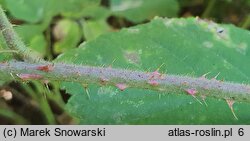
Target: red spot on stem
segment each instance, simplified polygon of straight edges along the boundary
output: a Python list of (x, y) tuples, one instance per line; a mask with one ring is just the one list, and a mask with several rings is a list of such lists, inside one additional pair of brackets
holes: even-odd
[(128, 86), (126, 84), (122, 83), (118, 83), (117, 85), (116, 83), (116, 87), (122, 91), (124, 91)]
[(155, 80), (152, 80), (148, 81), (148, 85), (149, 84), (152, 86), (158, 86), (160, 84)]
[(195, 89), (186, 89), (185, 92), (186, 90), (187, 94), (189, 94), (193, 96), (197, 93), (197, 90)]
[(162, 74), (158, 72), (158, 70), (155, 71), (151, 74), (156, 77), (162, 76), (160, 75)]
[(158, 70), (157, 70), (153, 72), (152, 72), (149, 78), (150, 79), (160, 79), (162, 74), (158, 72)]
[(36, 70), (44, 71), (45, 72), (49, 72), (53, 70), (54, 68), (54, 66), (50, 64), (51, 65), (47, 65), (41, 66), (36, 67)]
[(38, 74), (17, 74), (18, 77), (23, 80), (38, 80), (43, 78), (44, 77)]

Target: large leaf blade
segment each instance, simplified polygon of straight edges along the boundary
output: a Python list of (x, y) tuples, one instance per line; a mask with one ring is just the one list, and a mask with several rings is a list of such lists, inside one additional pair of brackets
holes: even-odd
[[(235, 27), (231, 25), (219, 25), (209, 21), (191, 18), (187, 19), (164, 19), (158, 18), (147, 24), (126, 29), (119, 32), (103, 35), (91, 42), (84, 44), (77, 49), (66, 53), (57, 58), (57, 61), (67, 62), (77, 64), (94, 65), (98, 66), (103, 65), (109, 66), (115, 60), (116, 60), (112, 65), (117, 68), (124, 68), (148, 71), (153, 71), (163, 64), (159, 71), (174, 74), (198, 76), (211, 71), (210, 78), (220, 72), (219, 79), (241, 83), (249, 83), (250, 69), (248, 61), (249, 53), (248, 49), (250, 42), (246, 39), (250, 37), (250, 32)], [(178, 93), (164, 94), (147, 90), (129, 89), (122, 92), (113, 87), (90, 86), (90, 100), (86, 95), (82, 86), (71, 83), (64, 83), (64, 88), (73, 95), (68, 104), (68, 110), (77, 117), (79, 118), (82, 124), (250, 124), (250, 105), (246, 103), (237, 103), (234, 105), (235, 111), (239, 118), (239, 120), (234, 119), (230, 110), (225, 101), (221, 101), (214, 99), (207, 99), (208, 107), (201, 105), (190, 96), (186, 95), (179, 95)], [(243, 37), (239, 39), (239, 35)]]

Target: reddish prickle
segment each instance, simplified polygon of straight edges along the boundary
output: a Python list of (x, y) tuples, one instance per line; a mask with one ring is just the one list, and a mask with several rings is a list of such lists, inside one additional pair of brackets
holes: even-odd
[(160, 84), (155, 80), (152, 80), (148, 81), (148, 85), (149, 84), (152, 86), (158, 86)]
[(162, 74), (158, 72), (158, 70), (157, 70), (153, 72), (152, 71), (151, 77), (150, 75), (149, 79), (160, 79)]
[(235, 101), (231, 99), (225, 99), (233, 115), (236, 120), (238, 120), (238, 118), (235, 113), (233, 107), (233, 103), (234, 105)]
[(38, 74), (17, 74), (18, 77), (23, 80), (39, 80), (43, 78), (43, 76)]
[(197, 90), (195, 89), (186, 89), (185, 92), (186, 90), (187, 94), (189, 94), (193, 96), (197, 93)]
[(126, 84), (122, 83), (118, 83), (117, 85), (116, 83), (116, 87), (122, 91), (124, 91), (128, 86)]
[(45, 72), (49, 72), (53, 70), (54, 66), (50, 64), (51, 65), (47, 65), (41, 66), (36, 67), (36, 70), (44, 71)]
[(234, 100), (230, 99), (226, 99), (226, 101), (228, 105), (230, 108), (234, 106), (232, 105), (236, 102)]
[(197, 100), (201, 105), (203, 105), (201, 101), (194, 95), (199, 92), (195, 89), (187, 89), (184, 91), (188, 92), (186, 93), (190, 95)]

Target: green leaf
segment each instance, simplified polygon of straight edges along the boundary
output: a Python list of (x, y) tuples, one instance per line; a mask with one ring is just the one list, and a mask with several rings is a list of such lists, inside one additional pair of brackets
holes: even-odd
[(38, 54), (42, 56), (46, 55), (46, 53), (47, 43), (45, 38), (43, 34), (43, 33), (45, 29), (46, 25), (42, 24), (41, 25), (29, 24), (25, 24), (15, 27), (15, 29), (18, 34), (28, 46), (30, 48), (37, 52)]
[(47, 52), (46, 53), (47, 43), (45, 37), (41, 34), (39, 35), (37, 35), (33, 37), (30, 41), (29, 48), (30, 48), (38, 53), (42, 56), (45, 56)]
[[(55, 0), (49, 1), (51, 0), (5, 0), (6, 6), (7, 8), (15, 18), (25, 20), (25, 21), (33, 23), (42, 21), (45, 17), (49, 15), (51, 16), (49, 12), (52, 12), (49, 10), (51, 7), (53, 2), (55, 2)], [(58, 7), (54, 7), (54, 11), (56, 8)]]
[(57, 40), (54, 45), (54, 50), (57, 54), (58, 53), (64, 52), (68, 50), (76, 47), (82, 36), (81, 35), (80, 28), (78, 24), (74, 21), (66, 19), (62, 19), (64, 20), (59, 21), (54, 28), (53, 32), (54, 36), (56, 39)]
[[(59, 56), (56, 61), (78, 64), (101, 66), (107, 66), (111, 65), (115, 68), (121, 68), (134, 70), (155, 71), (160, 65), (160, 72), (165, 73), (187, 75), (198, 77), (208, 72), (212, 72), (207, 76), (211, 78), (220, 73), (217, 79), (242, 83), (250, 83), (250, 67), (249, 62), (250, 54), (249, 50), (250, 42), (250, 32), (236, 27), (232, 25), (219, 25), (210, 21), (192, 18), (186, 19), (164, 19), (158, 18), (146, 24), (125, 29), (115, 33), (111, 33), (99, 36), (96, 40), (83, 44), (78, 48)], [(122, 92), (114, 87), (108, 86), (89, 85), (89, 99), (83, 87), (79, 84), (71, 83), (67, 82), (62, 85), (66, 92), (72, 94), (67, 106), (68, 111), (80, 119), (82, 124), (250, 124), (250, 104), (236, 102), (233, 109), (240, 120), (235, 119), (225, 101), (209, 98), (206, 99), (207, 107), (198, 103), (191, 95), (181, 95), (174, 93), (170, 93), (166, 94), (154, 91), (129, 88)]]
[[(0, 34), (0, 63), (4, 63), (5, 62), (13, 59), (12, 53), (8, 52), (9, 50), (9, 49), (5, 43), (4, 37)], [(5, 83), (11, 81), (11, 79), (7, 77), (2, 76), (0, 77), (5, 79), (0, 80), (0, 86), (1, 86)]]
[(5, 0), (0, 0), (0, 3), (3, 8), (4, 10), (6, 5), (5, 3)]
[(100, 0), (72, 0), (68, 1), (64, 1), (62, 5), (62, 9), (61, 11), (62, 15), (66, 17), (70, 17), (79, 18), (83, 16), (88, 16), (89, 14), (92, 15), (91, 12), (98, 12), (97, 10), (100, 3)]
[(107, 23), (105, 22), (107, 21), (101, 20), (88, 20), (90, 21), (83, 22), (82, 26), (83, 24), (84, 35), (87, 41), (92, 40), (96, 38), (102, 34), (106, 33), (110, 31), (111, 31), (111, 29)]
[(111, 15), (111, 11), (105, 7), (99, 6), (100, 5), (96, 5), (92, 6), (89, 6), (83, 9), (82, 10), (80, 14), (78, 14), (82, 17), (86, 17), (90, 18), (94, 20), (103, 20), (105, 21), (107, 17)]
[(125, 17), (126, 18), (131, 21), (136, 23), (141, 22), (147, 19), (150, 19), (156, 16), (161, 16), (172, 17), (177, 16), (178, 11), (179, 9), (178, 2), (175, 0), (111, 0), (111, 12), (112, 10), (114, 14)]
[(3, 2), (0, 1), (1, 4), (2, 2), (9, 12), (16, 18), (22, 20), (32, 23), (36, 23), (44, 21), (49, 22), (53, 16), (61, 14), (64, 17), (75, 18), (90, 17), (95, 18), (106, 17), (110, 14), (109, 10), (105, 8), (100, 6), (100, 0), (67, 0), (62, 2), (61, 0), (17, 0), (19, 1), (13, 0), (3, 0)]
[(29, 123), (25, 118), (20, 115), (9, 109), (4, 109), (9, 107), (0, 107), (0, 116), (3, 117), (8, 118), (6, 119), (11, 120), (16, 124), (29, 124)]
[(5, 41), (3, 35), (1, 33), (0, 38), (0, 48), (1, 50), (6, 49), (8, 49), (5, 43)]

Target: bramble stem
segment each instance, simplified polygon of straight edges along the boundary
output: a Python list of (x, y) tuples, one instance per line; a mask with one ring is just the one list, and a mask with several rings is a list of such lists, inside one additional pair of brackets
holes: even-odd
[(0, 4), (0, 30), (3, 36), (8, 47), (12, 50), (14, 50), (18, 52), (18, 54), (15, 53), (13, 56), (26, 61), (33, 62), (42, 62), (42, 59), (35, 53), (25, 46), (25, 45), (20, 38), (16, 33), (13, 28), (12, 24), (10, 23), (3, 10)]
[[(195, 89), (197, 92), (196, 96), (202, 96), (211, 97), (219, 99), (232, 99), (236, 101), (249, 102), (250, 104), (250, 86), (248, 85), (227, 82), (223, 82), (213, 79), (209, 80), (203, 77), (199, 78), (196, 78), (185, 76), (162, 74), (161, 75), (157, 72), (158, 77), (152, 77), (155, 76), (155, 72), (149, 73), (137, 71), (128, 70), (111, 68), (93, 67), (85, 66), (77, 66), (73, 65), (56, 63), (51, 66), (52, 64), (37, 63), (13, 62), (0, 64), (0, 74), (4, 79), (4, 76), (9, 78), (13, 77), (17, 80), (42, 80), (40, 81), (50, 80), (76, 82), (88, 84), (95, 84), (117, 86), (117, 84), (123, 84), (127, 86), (132, 88), (136, 88), (149, 89), (159, 91), (163, 93), (167, 93), (186, 94), (186, 89)], [(46, 66), (50, 66), (50, 69), (45, 71), (38, 68), (43, 68)]]
[[(121, 69), (109, 68), (82, 66), (78, 66), (67, 64), (63, 64), (57, 63), (53, 64), (41, 60), (28, 49), (15, 32), (12, 27), (1, 7), (0, 8), (0, 29), (4, 37), (9, 48), (18, 52), (19, 57), (28, 62), (15, 61), (0, 63), (0, 79), (11, 78), (18, 80), (28, 81), (31, 80), (39, 80), (46, 83), (51, 80), (75, 82), (87, 84), (91, 83), (95, 84), (117, 86), (121, 91), (128, 87), (146, 89), (161, 91), (163, 93), (187, 94), (187, 93), (193, 96), (211, 97), (219, 99), (228, 99), (250, 103), (250, 86), (248, 85), (227, 82), (223, 82), (213, 79), (209, 80), (204, 77), (199, 78), (195, 78), (187, 76), (170, 75), (166, 74), (161, 74), (157, 71), (150, 73), (145, 72)], [(214, 0), (208, 5), (212, 5), (215, 1)]]

